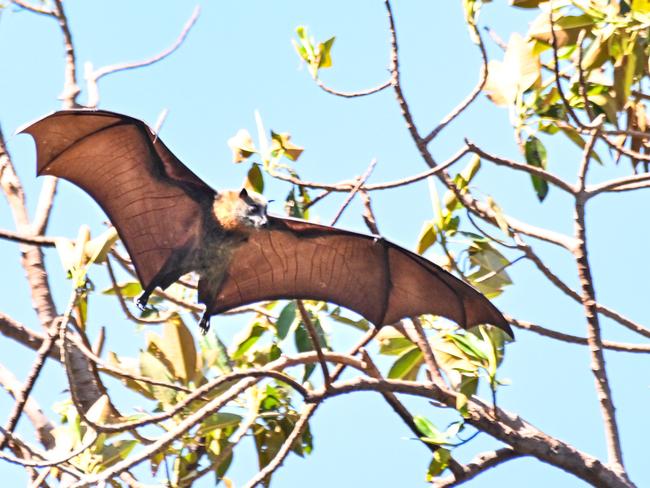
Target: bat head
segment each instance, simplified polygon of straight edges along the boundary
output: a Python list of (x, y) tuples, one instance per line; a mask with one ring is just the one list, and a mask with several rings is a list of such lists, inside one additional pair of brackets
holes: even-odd
[(219, 192), (215, 197), (213, 205), (214, 216), (222, 228), (229, 231), (248, 233), (252, 231), (266, 226), (268, 222), (267, 211), (267, 200), (261, 195), (243, 188), (239, 191), (228, 190)]

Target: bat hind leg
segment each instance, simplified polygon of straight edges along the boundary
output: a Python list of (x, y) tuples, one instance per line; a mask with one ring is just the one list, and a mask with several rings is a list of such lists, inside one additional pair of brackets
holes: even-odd
[(206, 335), (210, 328), (210, 319), (211, 315), (207, 309), (203, 314), (201, 319), (198, 325), (200, 326), (201, 332), (202, 335)]

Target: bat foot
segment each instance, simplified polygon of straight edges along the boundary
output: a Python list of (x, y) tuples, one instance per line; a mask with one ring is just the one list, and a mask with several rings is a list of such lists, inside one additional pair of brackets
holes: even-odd
[(146, 292), (143, 292), (140, 296), (134, 299), (134, 302), (137, 307), (140, 311), (144, 311), (147, 307), (148, 300), (149, 296)]
[(210, 328), (210, 318), (209, 313), (205, 312), (202, 317), (199, 323), (199, 326), (201, 330), (201, 335), (206, 335), (208, 331)]

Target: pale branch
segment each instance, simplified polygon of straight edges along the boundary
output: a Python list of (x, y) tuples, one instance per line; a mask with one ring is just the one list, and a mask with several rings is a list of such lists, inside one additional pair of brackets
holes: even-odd
[(159, 324), (167, 321), (174, 315), (171, 312), (166, 315), (159, 318), (150, 319), (148, 318), (141, 318), (134, 315), (129, 308), (123, 296), (119, 286), (109, 257), (107, 255), (106, 262), (106, 266), (113, 290), (118, 300), (119, 305), (126, 316), (133, 322), (144, 324)]
[(71, 33), (69, 29), (67, 18), (64, 10), (62, 0), (54, 0), (54, 5), (53, 16), (57, 21), (62, 34), (64, 42), (65, 56), (64, 87), (60, 96), (62, 103), (64, 109), (78, 108), (79, 106), (76, 99), (80, 91), (77, 81), (76, 68), (75, 52)]
[[(561, 332), (526, 321), (514, 318), (504, 313), (505, 318), (510, 324), (523, 330), (525, 330), (560, 341), (573, 344), (588, 345), (588, 341), (586, 337), (581, 337)], [(614, 351), (633, 353), (650, 353), (650, 344), (638, 344), (626, 343), (604, 340), (602, 342), (603, 348)]]
[(119, 63), (107, 66), (94, 70), (90, 64), (86, 64), (85, 74), (88, 96), (88, 106), (95, 107), (99, 104), (99, 98), (98, 81), (105, 76), (118, 72), (139, 68), (151, 65), (166, 58), (177, 50), (181, 46), (200, 15), (200, 6), (196, 5), (190, 17), (183, 27), (182, 31), (171, 46), (152, 57), (139, 61)]
[[(574, 300), (581, 303), (581, 298), (580, 294), (571, 288), (552, 271), (534, 251), (529, 245), (523, 242), (519, 236), (515, 235), (515, 239), (520, 250), (526, 253), (527, 258), (535, 264), (535, 265), (546, 278), (559, 289)], [(596, 302), (597, 311), (603, 315), (614, 320), (625, 327), (645, 337), (650, 338), (650, 329), (643, 326), (635, 322), (612, 309)]]
[(11, 0), (11, 3), (25, 10), (38, 14), (49, 16), (53, 16), (54, 12), (43, 7), (34, 5), (23, 0)]
[(331, 378), (323, 352), (322, 347), (324, 345), (320, 344), (318, 334), (309, 314), (305, 308), (302, 300), (299, 299), (295, 301), (299, 311), (301, 320), (307, 331), (314, 349), (318, 355), (319, 361), (322, 370), (325, 389), (331, 384)]
[(315, 411), (319, 404), (313, 403), (304, 406), (304, 409), (289, 435), (282, 444), (280, 448), (272, 460), (252, 478), (249, 482), (244, 485), (244, 488), (253, 488), (262, 483), (265, 478), (270, 475), (278, 468), (279, 468), (290, 451), (293, 445), (303, 433), (308, 424), (309, 419)]
[[(630, 488), (634, 486), (622, 473), (594, 457), (575, 448), (565, 442), (547, 435), (517, 415), (485, 403), (474, 397), (467, 401), (467, 422), (482, 431), (505, 443), (522, 455), (529, 455), (558, 468), (566, 471), (595, 486), (606, 486), (610, 488)], [(407, 381), (369, 378), (357, 378), (352, 380), (333, 383), (329, 391), (321, 393), (323, 397), (328, 398), (357, 391), (369, 391), (401, 393), (427, 398), (454, 408), (455, 404), (455, 394), (446, 392), (434, 385), (425, 386), (420, 383)], [(496, 408), (496, 421), (493, 413)]]
[[(34, 428), (36, 435), (36, 439), (42, 444), (45, 449), (50, 450), (55, 447), (55, 439), (53, 433), (54, 427), (50, 421), (46, 416), (34, 398), (30, 396), (27, 400), (24, 407), (24, 412)], [(11, 371), (0, 363), (0, 383), (9, 394), (15, 399), (23, 386)]]
[(455, 470), (454, 474), (450, 477), (434, 480), (431, 486), (434, 488), (450, 488), (459, 485), (500, 464), (523, 456), (509, 446), (492, 451), (481, 453), (465, 465), (459, 465), (460, 469)]
[(478, 83), (472, 91), (463, 101), (441, 120), (437, 126), (426, 136), (423, 139), (425, 144), (429, 144), (445, 127), (463, 113), (476, 99), (483, 89), (487, 80), (488, 74), (488, 61), (487, 54), (484, 43), (479, 30), (476, 24), (472, 23), (470, 27), (477, 39), (476, 43), (479, 49), (481, 57), (481, 68)]
[(253, 385), (257, 381), (251, 378), (234, 385), (221, 395), (212, 400), (182, 420), (174, 427), (161, 436), (154, 442), (128, 458), (119, 462), (97, 474), (87, 474), (70, 488), (79, 488), (89, 486), (96, 486), (134, 467), (165, 449), (177, 439), (204, 419), (216, 412), (247, 388)]
[(581, 298), (587, 322), (587, 337), (591, 358), (591, 368), (595, 381), (596, 390), (603, 418), (609, 462), (618, 470), (625, 474), (619, 431), (615, 416), (615, 409), (605, 363), (599, 319), (596, 304), (596, 297), (586, 245), (587, 241), (585, 211), (585, 195), (586, 177), (591, 159), (591, 154), (598, 135), (599, 128), (595, 128), (584, 150), (578, 173), (578, 192), (575, 198), (575, 212), (574, 221), (575, 235), (578, 245), (573, 251), (582, 291)]
[[(39, 349), (45, 339), (45, 335), (43, 334), (29, 329), (25, 326), (4, 313), (0, 312), (0, 334), (8, 338), (12, 339), (34, 351)], [(57, 359), (59, 353), (57, 344), (50, 353), (50, 357)]]
[(390, 80), (383, 83), (377, 86), (364, 90), (357, 91), (353, 92), (345, 92), (336, 90), (329, 87), (324, 84), (318, 77), (315, 81), (318, 87), (319, 87), (326, 92), (340, 97), (347, 98), (354, 98), (366, 96), (374, 94), (379, 92), (391, 86)]
[(223, 463), (233, 450), (242, 440), (247, 433), (256, 423), (258, 415), (258, 408), (249, 408), (247, 418), (242, 421), (235, 432), (228, 438), (228, 442), (220, 451), (218, 455), (214, 457), (206, 467), (199, 470), (191, 471), (178, 481), (181, 486), (190, 486), (192, 482), (217, 469)]
[[(408, 177), (390, 182), (362, 185), (358, 188), (360, 192), (366, 192), (389, 189), (408, 185), (415, 182), (420, 181), (437, 174), (441, 172), (458, 161), (469, 152), (469, 147), (465, 146), (447, 160), (424, 172)], [(356, 182), (352, 181), (344, 181), (337, 183), (331, 184), (316, 182), (302, 180), (293, 176), (279, 173), (271, 173), (272, 177), (303, 187), (326, 190), (328, 192), (348, 192), (355, 188)], [(310, 203), (310, 207), (318, 201), (318, 197)], [(324, 194), (321, 198), (328, 195)]]
[(380, 233), (374, 213), (372, 207), (371, 200), (369, 194), (361, 190), (359, 194), (362, 201), (364, 211), (363, 209), (362, 217), (367, 227), (372, 234), (376, 235), (380, 235)]
[(518, 162), (491, 154), (478, 147), (472, 142), (466, 139), (465, 141), (470, 151), (474, 153), (482, 158), (500, 166), (504, 166), (515, 170), (525, 172), (531, 175), (537, 176), (572, 195), (576, 193), (576, 188), (572, 185), (556, 175), (539, 167), (523, 163)]
[[(427, 165), (432, 169), (438, 166), (428, 150), (424, 141), (419, 134), (407, 101), (401, 88), (399, 66), (398, 47), (395, 26), (389, 0), (385, 0), (384, 4), (386, 8), (389, 22), (389, 30), (391, 41), (391, 69), (394, 92), (408, 130), (420, 154)], [(514, 231), (549, 242), (569, 250), (573, 250), (576, 244), (573, 238), (553, 231), (536, 227), (508, 216), (504, 216), (510, 228)], [(447, 187), (452, 190), (464, 206), (481, 218), (493, 223), (497, 222), (496, 213), (486, 204), (476, 200), (467, 194), (459, 191), (456, 185), (446, 172), (442, 171), (437, 175)]]
[[(156, 386), (159, 386), (186, 393), (191, 393), (195, 390), (184, 386), (154, 379), (137, 374), (125, 371), (108, 363), (103, 360), (95, 353), (77, 336), (68, 337), (69, 341), (73, 342), (82, 354), (96, 365), (99, 371), (110, 375), (119, 379), (128, 379)], [(203, 400), (205, 397), (201, 397)]]
[(650, 181), (650, 173), (644, 173), (615, 179), (598, 184), (591, 185), (587, 185), (585, 189), (586, 197), (589, 198), (603, 192), (627, 191), (629, 190), (641, 188), (645, 186), (639, 186), (635, 187), (629, 186), (638, 183), (644, 183), (647, 185)]
[(23, 412), (36, 381), (39, 376), (49, 353), (53, 345), (54, 336), (50, 333), (45, 338), (41, 346), (37, 352), (36, 357), (26, 379), (23, 388), (15, 393), (15, 401), (14, 406), (3, 429), (3, 436), (0, 442), (0, 450), (4, 449), (7, 443), (9, 437), (13, 432)]
[[(415, 423), (411, 414), (393, 392), (386, 391), (381, 393), (388, 404), (409, 428), (413, 434), (418, 438), (422, 438), (422, 434)], [(366, 372), (371, 378), (382, 379), (382, 376), (379, 370), (372, 360), (370, 356), (365, 349), (361, 349), (362, 359), (366, 365)], [(438, 446), (425, 442), (421, 443), (434, 453), (438, 448)]]
[[(416, 344), (422, 353), (424, 361), (433, 382), (443, 389), (447, 386), (442, 375), (429, 341), (419, 318), (414, 316), (410, 318), (413, 325), (414, 334), (409, 334), (407, 337)], [(410, 329), (406, 331), (410, 333)]]
[(345, 210), (349, 205), (354, 197), (363, 185), (371, 175), (377, 163), (377, 160), (373, 158), (364, 174), (357, 178), (357, 182), (352, 188), (349, 192), (346, 198), (334, 217), (329, 225), (334, 226), (342, 215)]
[[(93, 433), (86, 439), (85, 436), (82, 445), (68, 453), (62, 455), (56, 458), (52, 458), (32, 447), (29, 449), (32, 454), (36, 454), (39, 460), (20, 459), (0, 452), (0, 458), (14, 464), (18, 464), (23, 466), (36, 467), (56, 467), (80, 479), (80, 474), (66, 467), (66, 464), (73, 458), (78, 456), (91, 447), (97, 439), (97, 434)], [(16, 440), (15, 434), (10, 437), (11, 442)]]
[(56, 194), (58, 179), (51, 176), (45, 176), (39, 197), (34, 217), (32, 221), (32, 233), (38, 235), (42, 235), (46, 230), (52, 210), (54, 198)]
[(21, 243), (44, 247), (54, 247), (56, 244), (56, 238), (48, 237), (40, 235), (33, 235), (30, 233), (23, 233), (0, 229), (0, 238)]

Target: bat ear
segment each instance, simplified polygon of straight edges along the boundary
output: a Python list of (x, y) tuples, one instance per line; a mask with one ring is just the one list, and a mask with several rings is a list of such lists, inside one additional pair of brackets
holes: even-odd
[(248, 192), (246, 188), (242, 188), (239, 194), (239, 197), (243, 199), (245, 199), (249, 197)]

